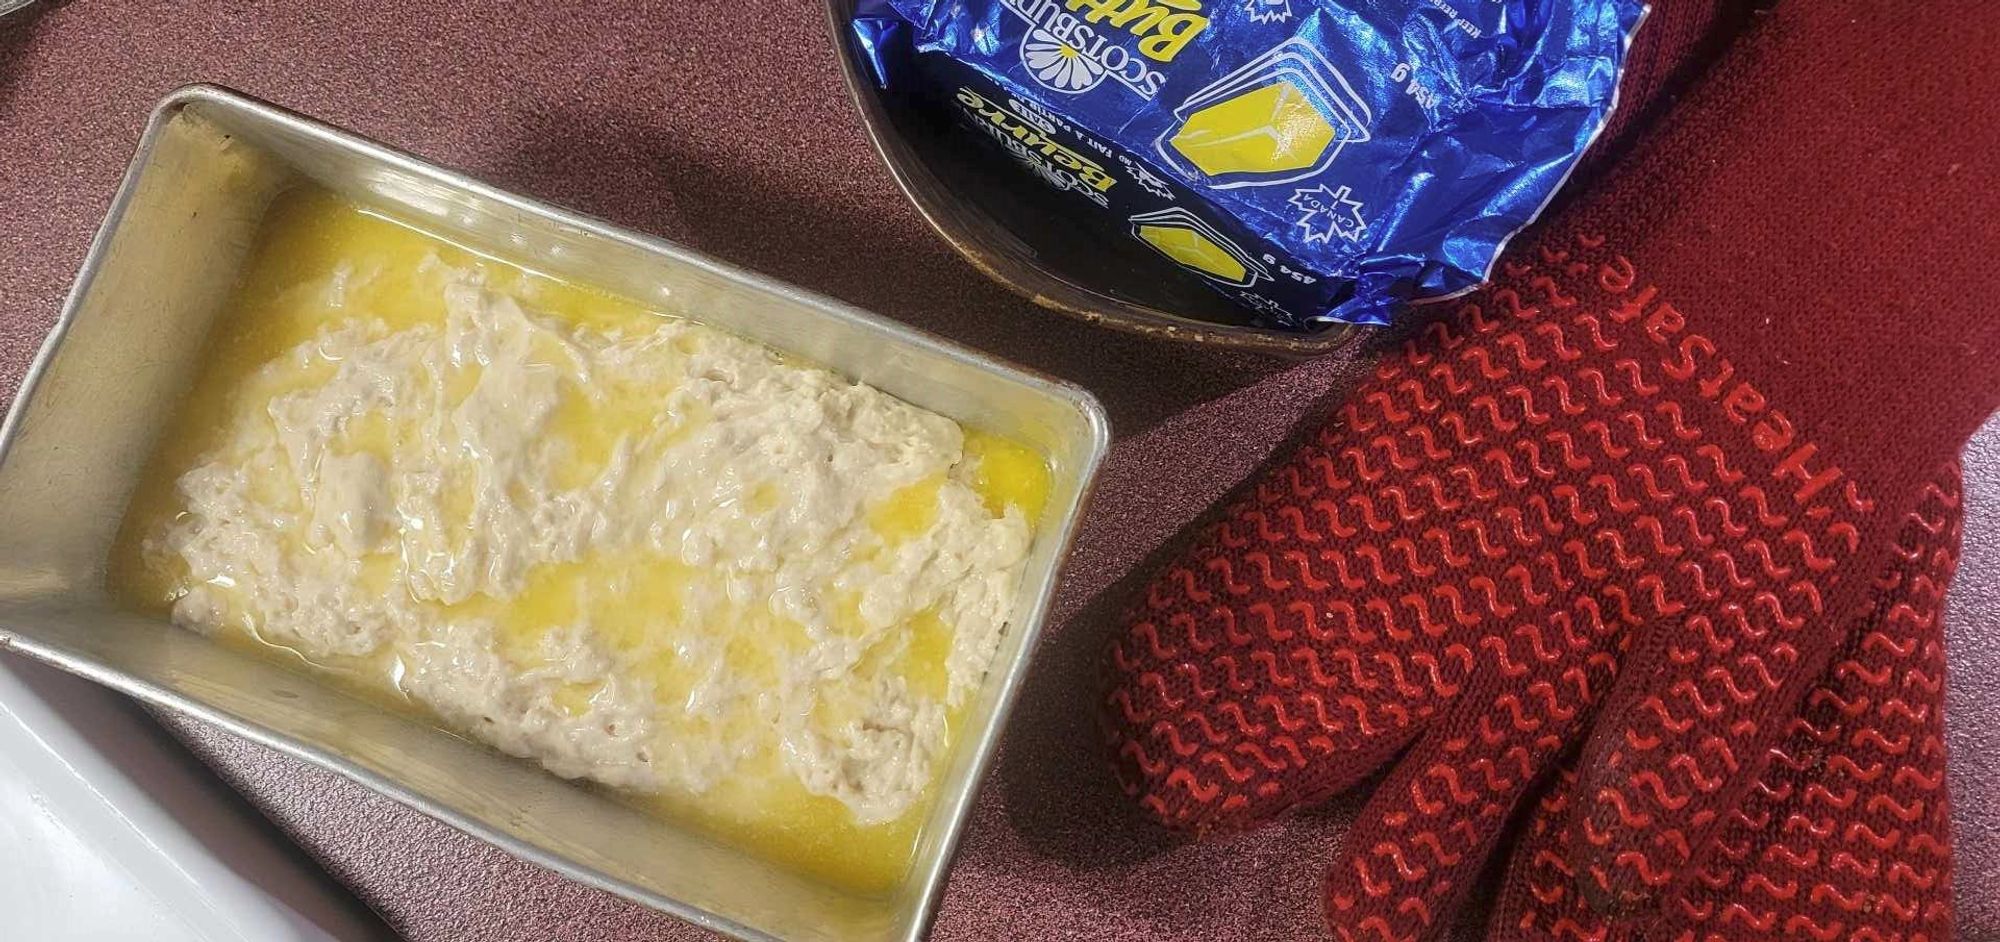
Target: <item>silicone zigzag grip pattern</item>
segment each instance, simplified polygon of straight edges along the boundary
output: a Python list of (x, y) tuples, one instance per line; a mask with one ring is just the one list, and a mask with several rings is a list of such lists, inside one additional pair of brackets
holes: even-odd
[[(1773, 728), (1759, 719), (1789, 705), (1784, 688), (1795, 673), (1816, 668), (1840, 638), (1826, 626), (1830, 595), (1867, 587), (1847, 573), (1874, 505), (1650, 283), (1602, 237), (1579, 233), (1509, 257), (1496, 281), (1387, 358), (1330, 423), (1274, 468), (1150, 585), (1111, 647), (1105, 727), (1125, 789), (1165, 824), (1199, 831), (1247, 825), (1350, 785), (1416, 743), (1362, 817), (1347, 861), (1334, 869), (1328, 899), (1343, 938), (1429, 938), (1485, 859), (1503, 822), (1539, 773), (1582, 734), (1637, 629), (1653, 625), (1666, 640), (1649, 714), (1680, 751), (1648, 751), (1609, 799), (1635, 816), (1665, 805), (1679, 811), (1716, 797), (1729, 776), (1755, 775)], [(1697, 836), (1667, 826), (1645, 845), (1662, 860), (1620, 859), (1649, 880), (1684, 863)]]
[(1734, 942), (1770, 939), (1935, 942), (1952, 938), (1951, 822), (1945, 784), (1943, 598), (1957, 564), (1961, 525), (1959, 472), (1955, 464), (1942, 469), (1902, 527), (1893, 556), (1830, 666), (1811, 688), (1759, 781), (1740, 807), (1732, 809), (1691, 884), (1667, 908), (1659, 924), (1612, 923), (1587, 904), (1582, 891), (1605, 892), (1606, 874), (1578, 864), (1567, 851), (1576, 774), (1567, 767), (1537, 807), (1512, 860), (1490, 935), (1497, 940)]

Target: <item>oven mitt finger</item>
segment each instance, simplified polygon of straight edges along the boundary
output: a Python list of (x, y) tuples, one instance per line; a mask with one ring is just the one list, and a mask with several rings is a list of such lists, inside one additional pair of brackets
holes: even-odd
[(1904, 523), (1887, 569), (1874, 582), (1870, 600), (1848, 628), (1841, 648), (1808, 692), (1759, 779), (1740, 805), (1725, 812), (1712, 842), (1698, 853), (1695, 875), (1653, 921), (1610, 919), (1585, 900), (1583, 885), (1603, 892), (1608, 875), (1572, 863), (1569, 810), (1576, 798), (1577, 776), (1572, 763), (1540, 801), (1512, 854), (1501, 898), (1489, 923), (1488, 938), (1497, 942), (1569, 939), (1615, 940), (1740, 938), (1764, 935), (1826, 939), (1951, 939), (1952, 846), (1943, 733), (1944, 593), (1956, 566), (1961, 526), (1958, 467), (1945, 466)]

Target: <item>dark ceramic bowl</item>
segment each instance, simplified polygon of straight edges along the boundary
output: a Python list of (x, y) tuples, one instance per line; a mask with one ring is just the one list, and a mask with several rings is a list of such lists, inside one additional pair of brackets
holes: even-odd
[(828, 0), (829, 24), (848, 88), (873, 143), (898, 185), (932, 227), (967, 260), (994, 280), (1041, 306), (1088, 322), (1161, 339), (1215, 347), (1307, 356), (1331, 351), (1351, 342), (1361, 330), (1351, 325), (1333, 325), (1310, 334), (1242, 326), (1244, 314), (1194, 276), (1160, 263), (1154, 254), (1131, 239), (1105, 238), (1102, 231), (1079, 223), (1057, 193), (997, 159), (938, 107), (880, 90), (860, 60), (849, 27), (855, 0)]

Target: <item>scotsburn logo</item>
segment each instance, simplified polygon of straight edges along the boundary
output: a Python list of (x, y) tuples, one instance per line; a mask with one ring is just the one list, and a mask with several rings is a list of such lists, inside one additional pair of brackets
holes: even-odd
[(1146, 100), (1155, 98), (1166, 80), (1153, 63), (1169, 63), (1209, 25), (1201, 0), (1003, 0), (1006, 8), (1030, 27), (1018, 50), (1023, 64), (1032, 80), (1054, 91), (1073, 94), (1095, 89), (1108, 76)]

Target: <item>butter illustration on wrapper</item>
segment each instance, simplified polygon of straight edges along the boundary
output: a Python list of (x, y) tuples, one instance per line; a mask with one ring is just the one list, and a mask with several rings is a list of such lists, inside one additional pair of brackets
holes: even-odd
[(1510, 236), (1538, 215), (1609, 115), (1627, 47), (1644, 11), (1635, 0), (859, 0), (852, 26), (856, 46), (884, 88), (943, 105), (1042, 181), (1073, 196), (1078, 222), (1109, 238), (1132, 238), (1237, 303), (1247, 324), (1304, 331), (1328, 322), (1384, 323), (1406, 302), (1446, 296), (1478, 284)]
[(1246, 288), (1268, 278), (1268, 273), (1235, 244), (1191, 213), (1177, 206), (1160, 211), (1135, 216), (1130, 219), (1134, 236), (1178, 264), (1221, 283)]
[(1346, 144), (1368, 141), (1372, 113), (1343, 77), (1308, 44), (1293, 38), (1194, 95), (1173, 111), (1177, 121), (1156, 149), (1163, 159), (1190, 178), (1204, 178), (1217, 188), (1276, 184), (1323, 172)]

